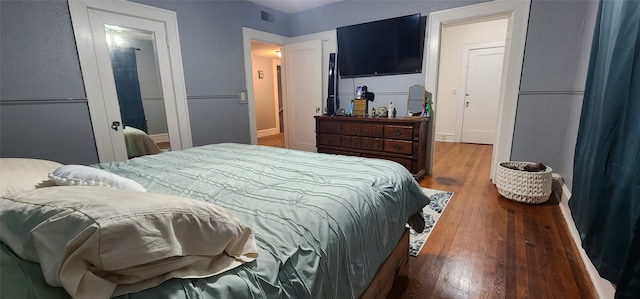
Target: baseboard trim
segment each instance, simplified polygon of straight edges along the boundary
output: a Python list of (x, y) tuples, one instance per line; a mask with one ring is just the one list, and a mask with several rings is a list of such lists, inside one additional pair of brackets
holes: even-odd
[(436, 137), (436, 141), (443, 142), (456, 142), (455, 134), (447, 133), (437, 133), (436, 131), (435, 135)]
[[(556, 185), (555, 190), (556, 197), (560, 203), (560, 208), (564, 219), (573, 241), (579, 251), (581, 257), (598, 297), (603, 299), (614, 298), (615, 292), (614, 286), (608, 281), (602, 278), (582, 247), (580, 236), (572, 216), (568, 203), (571, 197), (571, 191), (561, 178), (555, 177), (553, 184)], [(557, 194), (559, 190), (561, 194)]]
[(270, 128), (272, 129), (259, 130), (256, 132), (258, 138), (263, 137), (274, 135), (280, 133), (278, 129), (279, 128)]

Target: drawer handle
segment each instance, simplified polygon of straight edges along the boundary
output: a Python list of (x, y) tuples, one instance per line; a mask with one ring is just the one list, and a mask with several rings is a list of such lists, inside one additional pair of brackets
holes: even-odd
[(396, 136), (398, 136), (402, 135), (402, 132), (400, 130), (396, 130), (395, 133)]
[(397, 151), (398, 150), (402, 149), (402, 146), (401, 146), (397, 144), (395, 144), (394, 147)]
[(328, 143), (332, 144), (334, 142), (333, 138), (328, 138), (327, 141)]

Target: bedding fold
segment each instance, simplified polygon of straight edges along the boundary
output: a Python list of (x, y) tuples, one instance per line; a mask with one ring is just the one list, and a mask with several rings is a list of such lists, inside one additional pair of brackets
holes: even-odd
[(136, 292), (156, 286), (171, 278), (200, 278), (215, 275), (254, 260), (259, 255), (252, 231), (224, 209), (209, 203), (168, 195), (119, 190), (106, 187), (90, 187), (66, 186), (45, 188), (5, 196), (0, 199), (0, 239), (12, 249), (22, 259), (40, 264), (46, 282), (53, 286), (62, 286), (73, 298), (103, 298)]
[[(400, 164), (385, 160), (314, 153), (270, 147), (225, 143), (142, 157), (123, 162), (100, 164), (97, 167), (137, 181), (149, 191), (178, 195), (215, 203), (227, 209), (252, 228), (262, 255), (254, 263), (245, 264), (223, 275), (225, 282), (241, 287), (232, 289), (216, 280), (208, 279), (201, 282), (204, 286), (197, 288), (204, 298), (358, 298), (367, 287), (380, 266), (395, 247), (410, 216), (421, 210), (429, 201), (409, 172)], [(142, 292), (150, 297), (154, 290)]]

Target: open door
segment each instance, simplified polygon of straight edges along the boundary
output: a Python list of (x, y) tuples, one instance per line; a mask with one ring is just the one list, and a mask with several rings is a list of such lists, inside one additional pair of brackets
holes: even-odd
[(317, 151), (316, 146), (315, 121), (314, 116), (322, 113), (322, 51), (322, 42), (317, 40), (288, 44), (284, 46), (285, 86), (286, 94), (285, 109), (286, 113), (285, 124), (285, 142), (288, 148), (313, 152)]

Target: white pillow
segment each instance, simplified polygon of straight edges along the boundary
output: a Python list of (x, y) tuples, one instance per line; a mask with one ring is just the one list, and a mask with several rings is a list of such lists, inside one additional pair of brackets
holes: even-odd
[(0, 158), (0, 196), (11, 193), (32, 190), (41, 187), (51, 186), (55, 185), (48, 179), (48, 174), (63, 164), (46, 160), (23, 158)]
[(138, 183), (130, 179), (99, 169), (87, 166), (79, 165), (65, 165), (56, 169), (53, 173), (49, 174), (49, 178), (54, 181), (57, 186), (70, 186), (74, 185), (85, 186), (103, 186), (126, 190), (146, 192), (146, 189)]
[(71, 186), (44, 188), (7, 195), (0, 199), (0, 239), (20, 257), (29, 261), (40, 263), (46, 282), (54, 286), (62, 286), (74, 298), (107, 298), (156, 286), (168, 279), (205, 277), (217, 274), (253, 260), (259, 255), (252, 231), (231, 214), (219, 206), (202, 201), (156, 193), (126, 191), (104, 187)]

